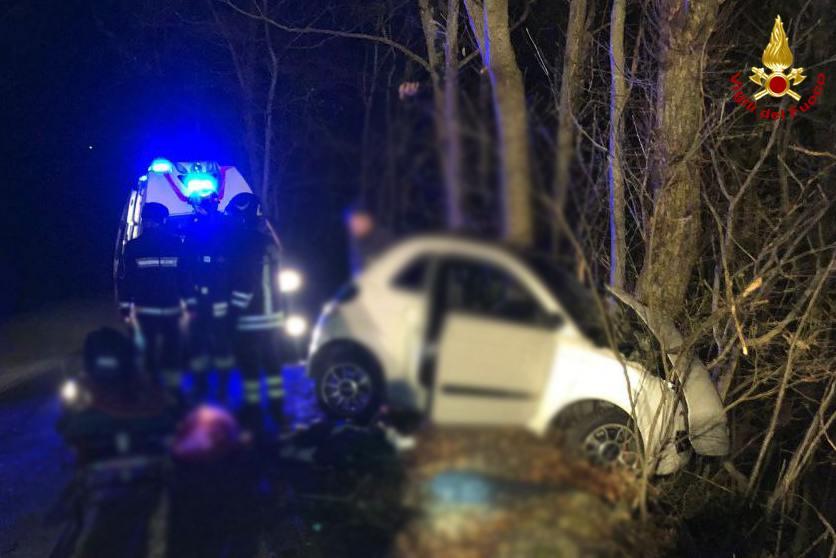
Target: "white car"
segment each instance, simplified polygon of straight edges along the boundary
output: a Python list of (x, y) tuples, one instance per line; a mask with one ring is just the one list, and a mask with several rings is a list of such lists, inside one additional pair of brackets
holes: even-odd
[[(658, 475), (673, 472), (685, 463), (692, 447), (699, 453), (722, 456), (729, 448), (721, 399), (698, 393), (699, 402), (689, 400), (688, 389), (678, 395), (674, 385), (610, 350), (595, 325), (592, 295), (546, 261), (526, 258), (501, 247), (477, 241), (445, 236), (423, 236), (402, 242), (386, 251), (324, 307), (313, 333), (309, 355), (309, 374), (315, 381), (319, 404), (330, 417), (369, 419), (384, 402), (389, 408), (421, 411), (438, 424), (523, 426), (540, 435), (562, 428), (567, 443), (596, 463), (637, 466), (640, 452), (653, 457), (653, 468)], [(703, 416), (712, 415), (722, 422), (721, 439), (699, 440), (686, 427), (690, 405), (700, 405)]]

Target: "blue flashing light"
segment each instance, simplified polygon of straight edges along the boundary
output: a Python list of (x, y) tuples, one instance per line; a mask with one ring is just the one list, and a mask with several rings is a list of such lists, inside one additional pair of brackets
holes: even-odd
[(143, 175), (139, 177), (139, 182), (145, 182), (148, 180), (148, 176), (147, 175)]
[(216, 178), (208, 173), (197, 172), (186, 175), (184, 182), (188, 196), (192, 195), (207, 196), (218, 191), (218, 184)]
[(172, 163), (166, 159), (159, 158), (153, 160), (148, 170), (152, 172), (161, 173), (167, 173), (172, 171), (174, 167)]

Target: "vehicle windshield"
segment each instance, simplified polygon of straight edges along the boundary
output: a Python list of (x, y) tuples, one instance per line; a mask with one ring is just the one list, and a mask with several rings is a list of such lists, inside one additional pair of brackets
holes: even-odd
[(583, 333), (588, 336), (597, 346), (607, 346), (604, 322), (592, 292), (550, 258), (542, 254), (530, 254), (517, 254), (542, 280)]

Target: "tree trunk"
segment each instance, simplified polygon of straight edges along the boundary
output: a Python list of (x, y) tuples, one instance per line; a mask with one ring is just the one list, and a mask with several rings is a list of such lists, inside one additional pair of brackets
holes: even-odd
[(581, 89), (581, 80), (582, 63), (587, 51), (589, 35), (588, 31), (587, 0), (572, 0), (570, 4), (569, 19), (566, 32), (566, 40), (557, 112), (558, 113), (553, 191), (557, 211), (564, 211), (568, 193), (571, 163), (575, 152), (575, 124), (573, 116), (577, 98)]
[(517, 62), (511, 41), (507, 0), (465, 0), (468, 18), (477, 41), (482, 59), (491, 79), (495, 115), (497, 128), (500, 165), (500, 187), (502, 202), (502, 217), (503, 237), (512, 244), (527, 245), (533, 241), (533, 223), (531, 201), (531, 176), (526, 103), (522, 75)]
[(697, 257), (700, 237), (700, 170), (698, 160), (701, 127), (703, 122), (703, 96), (700, 86), (702, 79), (702, 48), (712, 32), (721, 0), (705, 0), (698, 2), (683, 0), (661, 0), (658, 6), (657, 26), (659, 37), (659, 70), (657, 90), (654, 161), (655, 200), (643, 267), (638, 284), (638, 296), (651, 308), (674, 318), (680, 313), (690, 276)]
[(449, 0), (445, 42), (444, 49), (440, 48), (437, 40), (439, 25), (429, 0), (418, 0), (420, 16), (427, 47), (434, 106), (433, 115), (436, 141), (445, 189), (445, 209), (447, 226), (452, 229), (462, 228), (464, 224), (464, 217), (462, 209), (461, 178), (461, 145), (458, 109), (458, 62), (457, 50), (458, 28), (458, 0)]
[(272, 159), (272, 142), (274, 134), (273, 127), (273, 114), (279, 67), (279, 61), (272, 44), (269, 25), (265, 22), (264, 27), (265, 38), (270, 61), (269, 72), (270, 80), (265, 102), (264, 113), (264, 130), (262, 168), (260, 190), (260, 196), (265, 212), (273, 218), (277, 218), (273, 210), (276, 206), (272, 190), (271, 181)]
[(625, 218), (625, 183), (622, 158), (623, 128), (622, 118), (626, 100), (624, 40), (624, 29), (626, 13), (626, 0), (614, 0), (611, 14), (610, 31), (610, 60), (611, 82), (608, 163), (610, 242), (610, 285), (623, 289), (625, 282), (626, 239)]
[(462, 149), (458, 96), (459, 92), (458, 85), (458, 30), (459, 0), (448, 0), (445, 40), (444, 93), (444, 108), (445, 136), (443, 146), (447, 156), (444, 162), (444, 179), (447, 196), (447, 216), (448, 226), (454, 229), (462, 228), (465, 224), (465, 218), (462, 211), (463, 193), (462, 175), (461, 171)]

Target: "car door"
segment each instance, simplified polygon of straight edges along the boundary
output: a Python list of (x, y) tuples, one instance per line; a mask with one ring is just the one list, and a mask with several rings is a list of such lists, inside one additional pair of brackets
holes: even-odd
[(434, 296), (435, 308), (431, 311), (430, 336), (436, 326), (437, 348), (433, 383), (432, 418), (439, 423), (458, 424), (525, 424), (536, 412), (544, 386), (552, 367), (557, 346), (554, 320), (519, 276), (491, 262), (474, 259), (457, 259), (444, 260), (437, 274)]
[(422, 348), (427, 316), (429, 283), (435, 259), (431, 253), (420, 253), (412, 256), (397, 266), (383, 278), (383, 282), (374, 292), (373, 299), (366, 299), (371, 318), (365, 326), (377, 332), (371, 338), (377, 342), (375, 348), (386, 369), (388, 385), (387, 389), (390, 402), (397, 406), (424, 408), (428, 393), (423, 393), (417, 380), (417, 370)]

